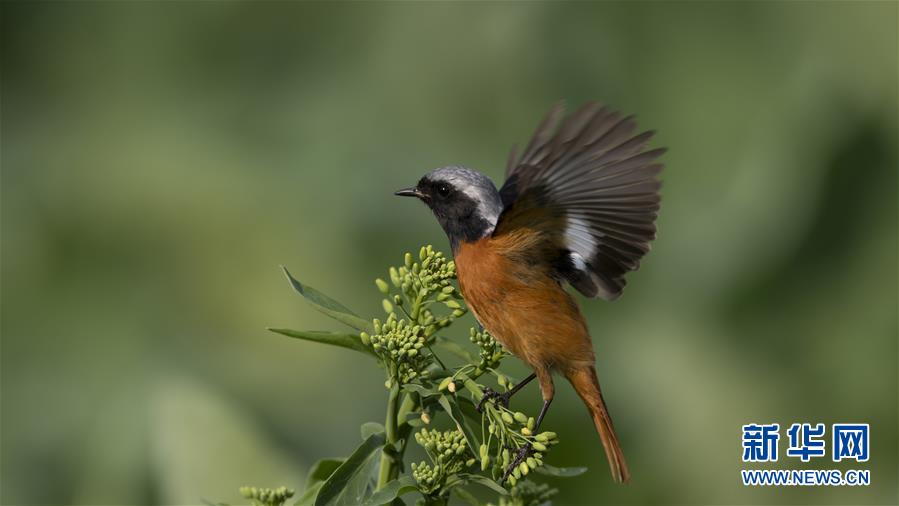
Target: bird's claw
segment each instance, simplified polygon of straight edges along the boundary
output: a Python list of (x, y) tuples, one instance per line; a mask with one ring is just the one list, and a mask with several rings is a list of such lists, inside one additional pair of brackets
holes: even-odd
[(514, 459), (509, 465), (506, 470), (500, 483), (506, 482), (510, 476), (514, 473), (514, 471), (520, 467), (521, 463), (526, 461), (527, 458), (533, 455), (534, 451), (530, 442), (519, 448)]
[(501, 394), (495, 391), (489, 387), (485, 387), (483, 396), (476, 406), (476, 410), (480, 413), (482, 413), (484, 404), (489, 400), (494, 402), (494, 404), (508, 409), (511, 395), (508, 392)]

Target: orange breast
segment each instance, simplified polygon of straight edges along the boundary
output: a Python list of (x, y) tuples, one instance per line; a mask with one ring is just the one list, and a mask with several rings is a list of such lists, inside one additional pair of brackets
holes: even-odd
[(461, 291), (468, 305), (481, 324), (511, 352), (533, 367), (551, 367), (559, 369), (594, 363), (593, 351), (586, 325), (576, 302), (552, 276), (550, 266), (538, 262), (526, 261), (528, 248), (533, 248), (535, 239), (528, 236), (527, 229), (517, 233), (485, 238), (473, 243), (462, 243), (454, 254)]

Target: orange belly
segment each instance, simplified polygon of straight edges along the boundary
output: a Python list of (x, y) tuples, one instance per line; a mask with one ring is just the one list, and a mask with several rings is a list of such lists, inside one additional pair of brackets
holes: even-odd
[(563, 370), (594, 365), (594, 355), (586, 324), (575, 301), (552, 276), (550, 267), (523, 261), (523, 253), (531, 245), (521, 237), (510, 234), (497, 237), (487, 237), (476, 242), (460, 244), (455, 253), (455, 259), (460, 287), (467, 304), (478, 320), (504, 347), (534, 368)]

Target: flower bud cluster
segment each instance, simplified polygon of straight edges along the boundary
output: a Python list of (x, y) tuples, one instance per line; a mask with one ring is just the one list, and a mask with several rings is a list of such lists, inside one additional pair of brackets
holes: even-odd
[(239, 489), (242, 496), (253, 501), (253, 506), (280, 506), (294, 495), (295, 491), (284, 486), (275, 489), (244, 486)]
[(474, 328), (470, 328), (470, 341), (479, 347), (480, 362), (476, 369), (482, 372), (497, 367), (505, 355), (505, 353), (499, 344), (486, 330), (478, 331)]
[(473, 465), (475, 461), (468, 447), (463, 433), (457, 429), (448, 431), (430, 430), (425, 428), (415, 434), (415, 441), (425, 449), (434, 466), (430, 466), (425, 461), (418, 464), (412, 464), (413, 476), (419, 484), (423, 492), (429, 493), (439, 489), (446, 477), (461, 471), (466, 467)]
[(529, 445), (533, 452), (514, 469), (508, 479), (510, 485), (515, 485), (522, 477), (528, 475), (533, 470), (543, 465), (543, 457), (550, 447), (558, 443), (558, 439), (555, 432), (546, 431), (534, 434), (536, 426), (535, 419), (520, 412), (513, 412), (503, 409), (489, 411), (487, 428), (490, 435), (497, 437), (501, 443), (496, 446), (495, 454), (492, 458), (488, 456), (490, 450), (486, 445), (482, 445), (481, 452), (481, 468), (485, 471), (492, 466), (492, 473), (495, 478), (504, 475), (507, 468), (515, 459), (517, 449)]
[[(438, 330), (447, 326), (456, 318), (463, 316), (467, 311), (462, 302), (461, 295), (451, 282), (456, 278), (455, 263), (446, 258), (442, 252), (436, 251), (429, 245), (421, 248), (416, 262), (411, 252), (404, 255), (404, 264), (399, 267), (390, 267), (389, 272), (390, 284), (380, 278), (374, 281), (381, 293), (387, 297), (382, 302), (383, 309), (389, 314), (395, 311), (397, 307), (403, 308), (410, 320), (424, 326), (426, 336), (430, 336)], [(440, 302), (451, 311), (445, 316), (437, 316), (429, 307), (434, 302)], [(391, 284), (402, 293), (391, 296)], [(430, 299), (435, 293), (436, 297)]]
[(375, 334), (371, 335), (364, 332), (360, 334), (361, 341), (370, 347), (388, 368), (391, 374), (391, 378), (395, 377), (402, 383), (407, 383), (419, 377), (427, 376), (427, 367), (432, 363), (432, 358), (425, 348), (427, 342), (422, 325), (412, 325), (404, 319), (397, 320), (395, 313), (391, 313), (383, 324), (377, 318), (373, 322)]
[(431, 466), (424, 461), (411, 464), (412, 474), (419, 486), (419, 490), (424, 494), (430, 494), (438, 490), (442, 486), (443, 476), (440, 470), (439, 466)]

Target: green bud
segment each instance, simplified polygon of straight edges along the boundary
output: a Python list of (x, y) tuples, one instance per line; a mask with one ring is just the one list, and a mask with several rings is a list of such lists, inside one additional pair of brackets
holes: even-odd
[(450, 299), (450, 295), (449, 295), (445, 293), (441, 293), (437, 295), (436, 299), (438, 302), (442, 302), (447, 300)]
[(531, 434), (531, 430), (526, 427), (523, 427), (520, 432), (521, 432), (522, 435), (526, 436), (530, 436)]
[(393, 299), (395, 304), (398, 306), (402, 306), (403, 304), (403, 298), (398, 295), (394, 295)]
[(389, 287), (387, 283), (383, 280), (379, 278), (375, 280), (375, 283), (378, 289), (382, 294), (387, 295), (389, 292)]
[(521, 474), (525, 476), (529, 473), (530, 469), (526, 462), (521, 462), (521, 463), (518, 468), (521, 472)]
[(547, 448), (543, 443), (537, 442), (533, 442), (532, 444), (532, 448), (540, 452), (543, 452), (547, 450)]
[(445, 377), (438, 386), (438, 390), (440, 391), (445, 390), (448, 386), (453, 381), (452, 377)]
[(423, 261), (427, 258), (427, 247), (423, 245), (420, 249), (419, 254), (419, 258), (422, 262)]
[(404, 256), (404, 264), (407, 269), (411, 269), (413, 264), (413, 258), (411, 254), (407, 252)]
[(532, 431), (534, 428), (535, 424), (535, 420), (533, 417), (529, 417), (527, 421), (527, 428)]
[(462, 307), (461, 306), (457, 301), (453, 300), (448, 300), (443, 303), (449, 308), (452, 309), (459, 309)]
[(460, 317), (464, 316), (466, 312), (462, 309), (457, 309), (452, 312), (452, 316), (457, 318)]
[(397, 287), (401, 285), (402, 281), (400, 275), (395, 267), (390, 267), (389, 272), (389, 276), (393, 285)]
[(468, 459), (465, 464), (468, 468), (469, 467), (475, 464), (476, 460), (477, 459), (472, 458), (470, 459)]
[(537, 461), (533, 458), (532, 457), (528, 457), (526, 461), (527, 465), (532, 469), (537, 469), (538, 465)]
[(527, 423), (528, 418), (524, 413), (520, 412), (514, 412), (514, 417), (517, 422), (522, 423), (522, 424)]
[(511, 415), (507, 412), (503, 411), (501, 417), (503, 421), (507, 424), (512, 424), (514, 421)]
[(456, 387), (454, 382), (452, 380), (447, 386), (447, 390), (452, 393), (455, 393), (456, 391)]
[(422, 412), (420, 418), (423, 423), (428, 424), (430, 423), (431, 419), (430, 415), (426, 412)]
[(391, 303), (387, 299), (383, 299), (382, 302), (382, 306), (386, 314), (387, 313), (392, 313), (393, 311), (393, 307)]
[(360, 334), (360, 338), (363, 344), (367, 345), (366, 346), (370, 345), (371, 341), (370, 335), (369, 334), (365, 332), (361, 332)]
[(503, 387), (507, 387), (508, 385), (508, 380), (504, 375), (500, 374), (498, 374), (497, 380), (499, 385)]
[(517, 478), (513, 475), (509, 476), (508, 480), (510, 485), (515, 486), (517, 482)]
[(486, 459), (488, 455), (488, 450), (489, 452), (488, 446), (485, 444), (481, 444), (479, 448), (479, 454), (481, 458), (482, 459)]

